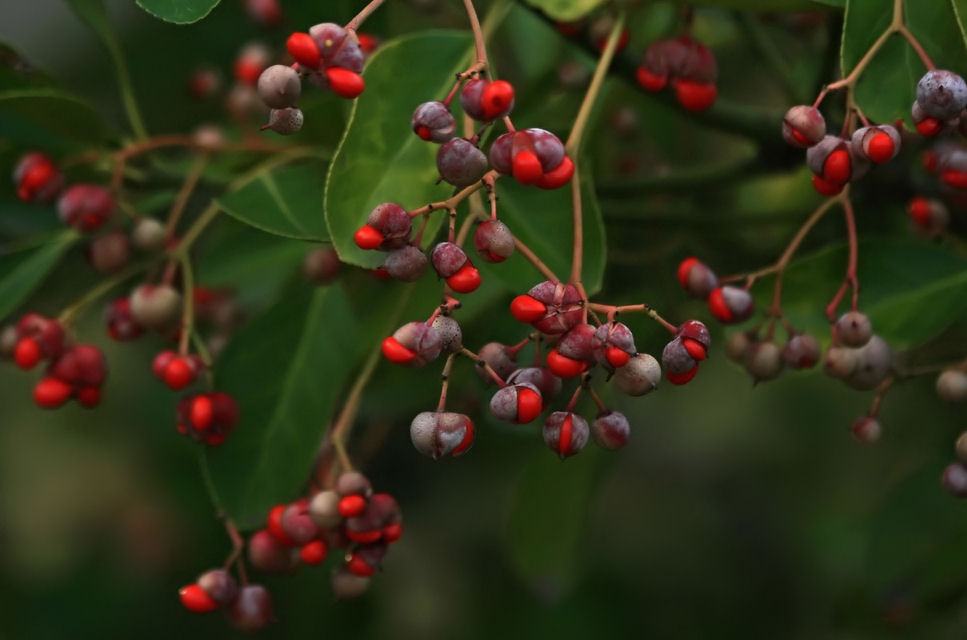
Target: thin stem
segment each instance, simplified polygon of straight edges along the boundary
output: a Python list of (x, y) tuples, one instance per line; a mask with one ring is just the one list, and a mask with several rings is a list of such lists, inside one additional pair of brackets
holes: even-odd
[(462, 347), (459, 353), (471, 359), (487, 373), (492, 380), (496, 383), (498, 387), (503, 388), (507, 383), (497, 374), (491, 366), (476, 353), (464, 347)]
[(193, 244), (205, 229), (217, 216), (220, 213), (221, 209), (217, 202), (213, 201), (190, 227), (182, 238), (178, 243), (175, 249), (171, 251), (170, 255), (172, 259), (180, 259), (186, 255)]
[(642, 312), (663, 326), (665, 329), (674, 334), (678, 332), (678, 327), (661, 317), (657, 312), (650, 304), (646, 303), (631, 305), (616, 306), (597, 303), (588, 303), (588, 308), (593, 311), (597, 311), (607, 314), (609, 321), (613, 321), (620, 313), (629, 312)]
[(582, 383), (575, 390), (566, 407), (565, 411), (572, 412), (579, 398), (585, 387)]
[(602, 401), (597, 393), (589, 386), (586, 387), (591, 396), (599, 411), (599, 412), (604, 413), (608, 411), (607, 407)]
[(559, 278), (553, 272), (532, 250), (515, 236), (514, 241), (516, 249), (543, 275), (549, 280), (556, 282), (560, 282)]
[[(856, 310), (858, 303), (858, 280), (857, 275), (858, 247), (854, 212), (848, 196), (848, 191), (843, 191), (845, 195), (841, 196), (847, 229), (849, 248), (849, 253), (846, 273), (843, 282), (825, 310), (827, 318), (831, 324), (835, 322), (837, 309), (848, 288), (852, 288), (852, 309)], [(834, 330), (834, 342), (836, 338)]]
[(903, 36), (918, 55), (925, 66), (929, 70), (935, 70), (936, 68), (933, 62), (920, 43), (908, 28), (904, 25), (899, 29), (899, 34)]
[(167, 222), (165, 228), (165, 237), (170, 240), (174, 235), (177, 224), (208, 163), (208, 154), (202, 153), (196, 158), (189, 171), (181, 188), (178, 193), (169, 213)]
[(880, 383), (877, 388), (875, 397), (868, 413), (870, 417), (875, 418), (877, 415), (888, 390), (893, 386), (896, 381), (896, 377), (891, 375)]
[(364, 21), (383, 4), (385, 0), (371, 0), (360, 12), (345, 25), (345, 30), (357, 31)]
[(447, 358), (441, 376), (442, 381), (441, 392), (437, 407), (437, 411), (444, 411), (446, 406), (446, 402), (452, 367), (456, 354), (450, 354)]
[(409, 211), (409, 215), (413, 217), (430, 213), (439, 210), (449, 210), (455, 208), (472, 194), (485, 186), (488, 180), (491, 182), (500, 176), (494, 169), (485, 174), (480, 181), (464, 188), (446, 200), (429, 203), (417, 209)]
[(345, 451), (345, 442), (351, 433), (359, 408), (365, 388), (371, 379), (378, 364), (381, 353), (380, 345), (377, 346), (368, 357), (349, 392), (345, 403), (330, 432), (330, 438), (339, 453), (344, 467), (352, 469)]
[(187, 255), (181, 255), (179, 260), (180, 264), (183, 283), (182, 288), (183, 308), (181, 324), (181, 333), (179, 341), (179, 354), (183, 356), (187, 355), (191, 336), (194, 329), (194, 276), (192, 266), (190, 260)]
[(583, 250), (583, 220), (582, 197), (580, 182), (579, 163), (574, 162), (574, 173), (571, 180), (572, 210), (573, 237), (572, 252), (572, 262), (569, 283), (580, 283), (582, 276)]
[(463, 2), (474, 38), (476, 57), (477, 64), (486, 65), (488, 61), (484, 37), (478, 17), (475, 9), (472, 0), (463, 0)]
[(86, 293), (82, 297), (62, 311), (58, 318), (58, 322), (63, 325), (70, 325), (79, 314), (89, 305), (94, 302), (125, 281), (148, 268), (153, 261), (138, 263), (101, 282)]
[(593, 107), (602, 86), (612, 60), (617, 49), (617, 45), (624, 27), (625, 17), (622, 11), (616, 19), (608, 38), (606, 45), (599, 60), (590, 84), (580, 107), (570, 134), (565, 146), (566, 151), (573, 159), (578, 150)]

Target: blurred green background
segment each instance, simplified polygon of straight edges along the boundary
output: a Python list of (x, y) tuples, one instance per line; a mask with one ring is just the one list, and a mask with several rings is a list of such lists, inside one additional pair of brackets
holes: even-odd
[[(938, 486), (941, 469), (953, 459), (953, 440), (965, 426), (962, 408), (941, 405), (929, 376), (898, 385), (884, 403), (882, 442), (862, 447), (849, 434), (851, 420), (866, 411), (873, 395), (852, 392), (818, 372), (792, 373), (754, 388), (747, 375), (715, 349), (694, 382), (637, 399), (606, 395), (607, 401), (632, 419), (632, 439), (618, 454), (589, 448), (563, 463), (545, 449), (536, 426), (503, 426), (479, 412), (490, 396), (463, 362), (452, 387), (453, 408), (478, 417), (478, 439), (467, 457), (434, 463), (414, 452), (407, 433), (410, 418), (436, 402), (438, 370), (403, 371), (381, 364), (350, 448), (378, 490), (393, 492), (404, 510), (406, 532), (364, 598), (333, 604), (327, 566), (263, 579), (274, 596), (279, 622), (264, 633), (271, 637), (351, 637), (960, 638), (967, 635), (967, 513)], [(78, 327), (78, 336), (104, 346), (112, 371), (103, 405), (92, 413), (73, 406), (42, 413), (29, 400), (34, 378), (5, 365), (0, 370), (0, 638), (229, 637), (232, 632), (219, 615), (192, 615), (177, 605), (176, 589), (220, 563), (230, 547), (201, 483), (195, 445), (174, 433), (172, 399), (146, 366), (161, 343), (151, 336), (128, 346), (108, 342), (95, 309)], [(685, 255), (698, 254), (721, 273), (754, 269), (773, 261), (816, 202), (798, 156), (782, 149), (775, 119), (775, 144), (732, 135), (719, 123), (711, 129), (614, 80), (595, 116), (587, 155), (606, 223), (609, 253), (602, 300), (629, 303), (646, 298), (671, 319), (709, 318), (702, 304), (685, 302), (674, 279), (674, 267)], [(236, 50), (254, 38), (278, 48), (288, 33), (325, 19), (345, 23), (360, 3), (283, 1), (284, 25), (263, 29), (247, 18), (239, 2), (225, 0), (205, 21), (184, 28), (157, 22), (127, 0), (106, 3), (132, 70), (134, 87), (151, 132), (190, 131), (200, 122), (221, 120), (220, 102), (193, 103), (185, 92), (188, 75), (201, 64), (215, 65), (228, 78)], [(835, 76), (840, 15), (742, 14), (715, 9), (699, 11), (695, 31), (718, 55), (722, 101), (774, 115)], [(902, 210), (906, 197), (926, 184), (911, 152), (878, 170), (855, 193), (862, 239), (860, 279), (874, 307), (898, 287), (916, 291), (939, 273), (963, 270), (962, 257), (910, 235)], [(96, 105), (112, 131), (126, 127), (108, 60), (94, 36), (57, 0), (39, 0), (0, 7), (0, 39), (52, 74), (60, 85)], [(593, 61), (528, 9), (515, 5), (494, 35), (497, 67), (520, 88), (515, 120), (565, 133), (582, 97), (561, 67), (583, 78)], [(296, 273), (307, 244), (262, 235), (225, 216), (199, 249), (201, 282), (236, 286), (248, 317), (305, 285)], [(828, 342), (822, 312), (842, 271), (842, 222), (830, 215), (808, 240), (803, 253), (832, 244), (834, 252), (791, 272), (786, 297), (791, 318)], [(430, 27), (465, 28), (459, 2), (389, 2), (364, 29), (385, 39)], [(946, 359), (965, 352), (963, 318), (912, 299), (890, 342), (907, 348), (947, 327), (939, 351)], [(29, 306), (52, 314), (97, 280), (76, 247)], [(0, 231), (5, 243), (58, 228), (52, 211), (16, 205), (9, 182), (0, 185)], [(466, 344), (519, 339), (522, 329), (503, 312), (510, 293), (497, 293), (464, 324)], [(676, 34), (676, 6), (658, 2), (635, 10), (625, 64), (632, 64), (649, 41)], [(302, 141), (332, 145), (340, 136), (347, 106), (330, 96), (318, 100), (332, 119), (309, 128)], [(781, 82), (751, 44), (750, 27), (776, 45), (789, 67)], [(666, 337), (644, 318), (627, 318), (641, 349), (658, 355)], [(350, 269), (338, 286), (357, 292), (365, 276)], [(24, 149), (12, 138), (2, 147), (6, 167)], [(197, 199), (218, 192), (214, 177)], [(928, 253), (944, 264), (912, 263)]]

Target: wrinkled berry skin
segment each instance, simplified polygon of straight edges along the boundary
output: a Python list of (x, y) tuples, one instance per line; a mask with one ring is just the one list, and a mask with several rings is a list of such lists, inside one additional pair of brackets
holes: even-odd
[(489, 220), (479, 224), (474, 233), (474, 246), (477, 253), (483, 260), (492, 263), (502, 262), (511, 256), (515, 250), (514, 237), (507, 225), (498, 220)]
[(269, 129), (281, 135), (292, 135), (300, 131), (304, 123), (304, 115), (302, 111), (295, 107), (288, 107), (284, 108), (275, 108), (270, 111), (268, 124), (264, 125), (262, 129)]
[(622, 413), (615, 411), (606, 411), (598, 415), (591, 425), (591, 436), (597, 445), (607, 450), (616, 450), (626, 446), (630, 433), (630, 424), (628, 420)]
[(614, 376), (614, 380), (620, 390), (625, 393), (632, 396), (642, 396), (657, 388), (661, 378), (661, 367), (655, 358), (649, 354), (639, 353), (625, 365), (617, 369)]
[(109, 190), (98, 185), (81, 183), (71, 186), (62, 194), (58, 202), (58, 215), (64, 223), (81, 232), (88, 233), (96, 230), (109, 220), (114, 210), (114, 201)]
[(453, 138), (439, 147), (436, 159), (437, 168), (442, 179), (454, 186), (463, 187), (471, 185), (479, 181), (485, 174), (489, 166), (486, 155), (466, 138)]
[(939, 120), (948, 120), (958, 117), (967, 105), (967, 84), (962, 77), (950, 71), (937, 69), (928, 71), (919, 81), (917, 87), (917, 102), (926, 114)]
[(458, 322), (451, 317), (441, 314), (436, 317), (431, 325), (440, 337), (442, 351), (449, 354), (456, 353), (462, 349), (462, 330)]
[(822, 140), (826, 133), (826, 124), (824, 118), (819, 110), (809, 105), (798, 105), (789, 109), (784, 116), (782, 126), (782, 134), (784, 141), (795, 147), (806, 148), (813, 146)]
[(558, 411), (550, 414), (546, 419), (543, 426), (542, 433), (545, 444), (553, 451), (559, 455), (562, 460), (580, 452), (588, 442), (590, 431), (588, 424), (581, 416), (572, 412)]
[(412, 245), (408, 245), (389, 252), (382, 267), (395, 279), (404, 282), (413, 282), (417, 280), (426, 272), (428, 264), (426, 256), (420, 248)]
[(419, 413), (411, 422), (410, 431), (411, 439), (416, 449), (421, 453), (435, 460), (448, 455), (458, 456), (468, 451), (472, 445), (474, 434), (474, 425), (467, 416), (458, 413), (441, 411)]

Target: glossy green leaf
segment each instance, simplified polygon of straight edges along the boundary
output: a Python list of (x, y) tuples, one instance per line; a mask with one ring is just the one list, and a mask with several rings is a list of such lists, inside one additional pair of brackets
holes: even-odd
[(189, 24), (200, 20), (208, 15), (218, 4), (220, 0), (137, 0), (137, 4), (148, 13), (155, 17), (165, 21), (177, 24)]
[(24, 145), (42, 145), (48, 147), (62, 147), (66, 145), (94, 144), (100, 141), (103, 133), (102, 121), (96, 111), (85, 102), (69, 94), (53, 88), (25, 88), (0, 92), (0, 136), (16, 141)]
[(552, 452), (543, 448), (537, 450), (516, 484), (506, 533), (511, 559), (517, 572), (528, 584), (544, 593), (559, 595), (570, 586), (581, 555), (579, 547), (588, 517), (592, 489), (601, 454), (591, 446), (579, 455), (562, 461)]
[(78, 234), (71, 230), (64, 230), (36, 247), (17, 251), (0, 256), (0, 318), (5, 318), (12, 312), (36, 289), (64, 255), (79, 238)]
[(355, 339), (355, 322), (345, 293), (336, 285), (324, 288), (299, 287), (284, 297), (265, 314), (251, 323), (234, 338), (218, 361), (215, 378), (217, 388), (231, 394), (240, 405), (239, 425), (225, 443), (209, 452), (208, 462), (213, 482), (224, 509), (244, 527), (259, 524), (272, 504), (294, 498), (305, 480), (323, 435), (328, 427), (338, 398), (360, 355), (360, 347)]
[(524, 0), (530, 5), (541, 10), (551, 18), (555, 20), (567, 22), (575, 21), (585, 16), (603, 4), (605, 0)]
[(322, 210), (326, 163), (321, 161), (314, 161), (296, 165), (279, 167), (271, 170), (258, 172), (246, 185), (218, 199), (219, 205), (228, 213), (239, 220), (263, 231), (286, 237), (308, 240), (323, 240), (328, 238), (326, 225)]
[[(899, 118), (909, 119), (910, 108), (915, 98), (916, 84), (925, 71), (925, 66), (909, 44), (900, 35), (894, 35), (872, 60), (863, 72), (856, 88), (856, 101), (873, 122), (892, 122)], [(967, 66), (967, 49), (953, 1), (921, 2), (917, 0), (907, 0), (905, 14), (907, 25), (936, 64), (942, 68), (958, 69)], [(871, 46), (890, 24), (892, 17), (892, 4), (877, 0), (848, 0), (846, 9), (841, 54), (843, 74), (848, 74), (864, 56)]]
[[(384, 256), (375, 252), (364, 252), (354, 245), (353, 236), (375, 206), (384, 202), (395, 202), (410, 209), (445, 198), (453, 192), (447, 184), (436, 184), (438, 177), (435, 161), (438, 146), (421, 140), (412, 131), (409, 125), (413, 110), (424, 101), (444, 98), (452, 86), (454, 75), (468, 66), (471, 40), (468, 34), (438, 31), (409, 36), (384, 44), (370, 60), (363, 74), (369, 89), (356, 100), (348, 127), (330, 167), (325, 196), (326, 222), (335, 247), (344, 262), (372, 268), (379, 265)], [(442, 216), (433, 216), (427, 230), (428, 238), (440, 226)]]

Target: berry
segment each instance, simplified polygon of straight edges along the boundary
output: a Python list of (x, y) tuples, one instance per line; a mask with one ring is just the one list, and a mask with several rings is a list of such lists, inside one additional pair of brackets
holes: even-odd
[(355, 598), (360, 596), (365, 593), (368, 588), (370, 581), (368, 577), (357, 575), (345, 567), (338, 567), (333, 570), (331, 581), (333, 593), (337, 599)]
[(770, 340), (754, 342), (750, 345), (745, 354), (744, 364), (746, 369), (753, 378), (755, 383), (774, 379), (781, 373), (783, 363), (782, 351), (778, 345)]
[(754, 302), (751, 295), (747, 290), (727, 285), (715, 288), (710, 294), (708, 300), (709, 309), (718, 320), (725, 323), (738, 323), (747, 319), (752, 315), (754, 308)]
[(636, 352), (633, 335), (627, 326), (619, 322), (608, 322), (599, 326), (596, 330), (592, 342), (594, 356), (598, 363), (611, 373), (616, 368), (627, 364)]
[(152, 218), (142, 218), (134, 225), (131, 238), (134, 245), (139, 249), (146, 252), (156, 252), (162, 250), (165, 246), (166, 240), (164, 226), (159, 222)]
[(326, 558), (328, 550), (325, 543), (319, 539), (308, 543), (301, 548), (299, 556), (301, 561), (311, 566), (321, 564)]
[(526, 383), (534, 386), (540, 393), (543, 399), (550, 399), (558, 395), (562, 387), (562, 379), (556, 376), (547, 368), (535, 367), (526, 367), (528, 368), (518, 369), (511, 373), (507, 378), (507, 384), (521, 384)]
[(55, 359), (60, 356), (64, 348), (65, 336), (63, 327), (56, 320), (50, 319), (35, 313), (28, 313), (19, 320), (16, 326), (17, 335), (19, 340), (13, 352), (14, 359), (21, 368), (28, 369), (33, 367), (42, 359)]
[(591, 435), (596, 444), (605, 450), (616, 450), (625, 446), (630, 435), (630, 424), (627, 418), (620, 412), (607, 410), (599, 414), (591, 425)]
[(365, 249), (376, 249), (387, 250), (400, 248), (408, 244), (412, 228), (412, 221), (410, 215), (399, 205), (392, 203), (384, 203), (377, 206), (370, 212), (365, 226), (360, 228), (356, 233), (355, 240), (358, 246)]
[(394, 335), (385, 339), (382, 345), (382, 351), (385, 357), (392, 362), (411, 366), (422, 366), (438, 357), (442, 349), (442, 342), (440, 336), (432, 327), (422, 322), (411, 322), (397, 329)]
[(506, 386), (498, 390), (491, 399), (490, 408), (493, 415), (499, 419), (519, 424), (529, 423), (535, 419), (543, 410), (541, 394), (533, 384), (527, 383), (520, 383)]
[(96, 346), (78, 344), (67, 348), (59, 357), (52, 362), (48, 370), (49, 375), (75, 387), (84, 386), (98, 387), (102, 385), (107, 375), (107, 365), (102, 352)]
[(906, 209), (916, 230), (930, 237), (939, 236), (946, 231), (949, 221), (949, 213), (945, 204), (941, 201), (917, 196), (912, 199)]
[(229, 617), (233, 624), (239, 629), (246, 632), (257, 631), (273, 620), (273, 612), (271, 596), (265, 587), (256, 584), (244, 585), (240, 590), (237, 598), (229, 610)]
[(313, 38), (307, 33), (295, 32), (289, 36), (286, 42), (286, 48), (289, 53), (299, 64), (312, 69), (317, 68), (321, 62), (321, 55), (318, 46)]
[(614, 377), (615, 382), (621, 391), (632, 396), (642, 396), (657, 388), (661, 377), (661, 369), (656, 359), (649, 354), (639, 353), (632, 358), (628, 363), (616, 370)]
[(40, 408), (51, 409), (61, 406), (69, 400), (73, 393), (73, 387), (69, 384), (56, 378), (50, 377), (40, 380), (36, 385), (33, 393), (34, 401)]
[(64, 223), (83, 233), (89, 233), (101, 227), (112, 216), (114, 209), (114, 201), (108, 189), (97, 185), (81, 183), (73, 185), (63, 192), (58, 201), (58, 215)]
[(464, 138), (454, 138), (440, 145), (436, 158), (436, 165), (442, 179), (451, 184), (458, 187), (464, 187), (478, 182), (488, 170), (488, 161), (484, 153), (471, 142)]
[(917, 87), (917, 102), (926, 114), (939, 120), (948, 120), (958, 117), (967, 105), (967, 85), (961, 76), (946, 70), (929, 70), (919, 81)]
[(695, 361), (700, 361), (706, 359), (710, 345), (710, 334), (705, 324), (697, 320), (689, 320), (681, 324), (676, 334), (682, 338), (682, 344)]
[(586, 444), (590, 434), (589, 426), (583, 418), (575, 413), (567, 411), (558, 411), (550, 414), (545, 420), (542, 431), (543, 438), (547, 446), (558, 454), (562, 460), (581, 451)]
[(383, 267), (392, 278), (404, 282), (412, 282), (417, 280), (425, 273), (428, 262), (426, 256), (418, 246), (407, 245), (401, 248), (390, 251), (384, 262)]
[(439, 336), (441, 341), (441, 348), (444, 353), (458, 353), (462, 348), (462, 331), (458, 322), (451, 317), (441, 314), (436, 317), (431, 325)]
[(572, 285), (546, 281), (534, 286), (526, 295), (515, 298), (511, 304), (511, 312), (517, 320), (530, 323), (541, 332), (553, 335), (565, 333), (582, 320), (583, 301), (580, 292)]
[(524, 294), (514, 298), (510, 306), (511, 314), (519, 321), (528, 323), (535, 322), (544, 317), (547, 313), (547, 306), (529, 295)]
[(183, 434), (211, 446), (219, 445), (235, 427), (238, 420), (238, 405), (231, 396), (221, 391), (202, 394), (194, 394), (185, 396), (179, 401), (176, 412), (178, 430)]
[(193, 612), (208, 612), (216, 610), (219, 605), (199, 584), (192, 584), (179, 589), (179, 595), (180, 601), (185, 608)]
[(87, 259), (96, 270), (102, 273), (113, 273), (126, 265), (130, 255), (130, 243), (127, 235), (119, 231), (114, 231), (101, 236), (92, 241), (87, 250)]
[(288, 548), (281, 543), (267, 530), (262, 529), (254, 533), (248, 541), (248, 558), (251, 565), (259, 571), (272, 572), (279, 572), (294, 568), (293, 557)]
[(718, 285), (718, 280), (714, 272), (706, 265), (693, 256), (682, 261), (679, 266), (677, 272), (678, 281), (689, 296), (705, 300)]
[(484, 89), (480, 98), (480, 106), (484, 116), (484, 120), (492, 120), (504, 117), (512, 111), (514, 105), (515, 93), (513, 86), (508, 82), (501, 80), (489, 82)]
[(929, 115), (923, 108), (919, 102), (915, 101), (911, 109), (911, 115), (916, 129), (919, 134), (925, 137), (936, 137), (946, 126), (946, 121)]
[(257, 82), (260, 75), (267, 66), (271, 58), (271, 54), (265, 46), (258, 43), (249, 43), (240, 52), (234, 64), (234, 74), (238, 81), (244, 85), (249, 85), (254, 86)]
[(190, 386), (194, 381), (198, 372), (198, 365), (195, 359), (181, 356), (171, 351), (161, 351), (153, 362), (153, 373), (172, 390), (177, 391)]
[(412, 421), (410, 427), (411, 440), (415, 448), (421, 453), (436, 460), (447, 455), (458, 456), (469, 450), (472, 445), (474, 437), (474, 427), (472, 421), (465, 415), (453, 412), (436, 411), (419, 413)]
[(834, 326), (835, 335), (838, 341), (847, 346), (854, 347), (861, 347), (867, 343), (873, 334), (871, 322), (866, 315), (858, 311), (850, 311), (842, 315), (837, 321)]
[(333, 247), (330, 245), (313, 249), (308, 252), (303, 262), (303, 272), (310, 281), (319, 285), (326, 285), (332, 282), (339, 274), (342, 266), (337, 253)]
[(440, 278), (448, 278), (459, 272), (464, 266), (468, 264), (468, 257), (462, 248), (458, 245), (452, 242), (441, 242), (434, 246), (431, 252), (430, 259), (434, 269)]
[(221, 569), (214, 569), (203, 574), (198, 578), (197, 585), (203, 589), (219, 607), (227, 607), (234, 601), (238, 594), (238, 586), (235, 580), (228, 571)]
[(462, 269), (452, 276), (446, 279), (447, 285), (454, 291), (458, 293), (469, 293), (474, 291), (480, 286), (482, 279), (478, 270), (468, 262)]
[(328, 68), (325, 73), (329, 86), (334, 93), (344, 98), (353, 99), (359, 96), (365, 90), (365, 82), (360, 74), (352, 70), (336, 66)]
[(261, 130), (270, 129), (281, 135), (291, 135), (298, 132), (302, 128), (304, 121), (304, 115), (300, 109), (293, 107), (286, 108), (272, 109), (269, 115), (269, 122), (261, 127)]
[(901, 140), (898, 132), (894, 127), (886, 125), (876, 127), (872, 126), (860, 128), (854, 132), (850, 143), (852, 153), (878, 164), (886, 162), (893, 158), (899, 152)]
[(842, 192), (843, 188), (843, 184), (836, 184), (825, 180), (818, 175), (813, 175), (812, 180), (814, 188), (819, 194), (827, 196), (835, 196)]
[(21, 369), (30, 370), (39, 363), (43, 356), (42, 348), (39, 342), (33, 338), (28, 337), (22, 339), (17, 343), (13, 353), (13, 357), (16, 363)]
[(319, 23), (310, 28), (309, 33), (316, 43), (322, 58), (326, 59), (330, 57), (342, 46), (347, 34), (346, 30), (338, 24), (332, 23)]
[(812, 367), (818, 362), (820, 354), (820, 347), (816, 338), (809, 334), (798, 334), (790, 337), (782, 351), (782, 359), (789, 366), (796, 369), (804, 369)]
[(854, 421), (851, 426), (851, 432), (858, 441), (865, 444), (870, 444), (874, 443), (880, 439), (882, 432), (882, 426), (876, 419), (870, 416), (862, 416)]
[(283, 65), (272, 65), (264, 70), (258, 78), (257, 89), (259, 96), (266, 105), (273, 109), (282, 109), (295, 106), (301, 93), (301, 81), (298, 74), (293, 68)]
[(793, 146), (801, 148), (807, 148), (819, 143), (826, 135), (826, 123), (820, 111), (814, 107), (806, 105), (798, 105), (789, 109), (784, 116), (782, 126), (782, 134), (784, 141)]
[(596, 328), (586, 323), (576, 325), (565, 333), (558, 342), (556, 349), (561, 355), (571, 359), (593, 363), (594, 359), (595, 337)]
[(888, 376), (892, 366), (892, 354), (889, 347), (883, 339), (874, 334), (865, 345), (856, 350), (856, 366), (853, 372), (844, 379), (848, 386), (858, 390), (870, 390), (875, 388)]
[(662, 357), (662, 366), (669, 381), (677, 385), (685, 384), (691, 380), (697, 372), (698, 364), (682, 343), (682, 338), (679, 336), (667, 343), (663, 350)]
[(377, 229), (367, 224), (359, 228), (354, 235), (354, 241), (360, 249), (369, 250), (373, 250), (377, 249), (381, 246), (385, 239), (384, 235)]
[(960, 463), (952, 463), (944, 469), (941, 479), (941, 484), (952, 496), (960, 498), (967, 497), (967, 466)]
[(245, 6), (248, 13), (253, 20), (259, 24), (265, 26), (271, 26), (280, 22), (282, 18), (282, 11), (280, 6), (278, 0), (245, 0)]
[(316, 493), (312, 498), (308, 507), (310, 516), (318, 526), (324, 529), (333, 529), (339, 527), (343, 520), (342, 516), (339, 512), (339, 506), (340, 498), (339, 494), (332, 490), (327, 490)]
[(726, 340), (725, 351), (728, 358), (733, 361), (740, 364), (744, 362), (745, 354), (747, 350), (752, 343), (753, 339), (748, 332), (741, 331), (730, 334)]
[(13, 175), (13, 180), (17, 190), (18, 197), (25, 202), (35, 202), (46, 203), (52, 201), (63, 188), (63, 177), (55, 163), (47, 156), (38, 152), (32, 152), (21, 157), (16, 166)]
[(856, 369), (858, 361), (856, 349), (840, 346), (832, 346), (827, 350), (824, 361), (824, 368), (827, 374), (833, 377), (840, 378), (845, 378), (851, 375)]
[(344, 497), (354, 495), (367, 496), (372, 493), (372, 488), (370, 482), (362, 473), (356, 472), (347, 472), (340, 475), (337, 480), (335, 489), (339, 495)]
[(967, 373), (958, 369), (947, 369), (940, 374), (936, 381), (936, 390), (939, 396), (946, 402), (961, 402), (967, 399)]
[(567, 379), (577, 377), (587, 370), (588, 366), (587, 362), (570, 358), (559, 353), (558, 349), (551, 349), (547, 355), (547, 367), (553, 374), (561, 378)]
[(307, 505), (301, 501), (285, 507), (279, 518), (279, 523), (288, 540), (295, 546), (303, 546), (312, 541), (319, 533), (319, 529), (308, 512)]
[(515, 250), (514, 238), (509, 228), (502, 222), (498, 220), (488, 220), (478, 225), (474, 234), (474, 244), (476, 252), (483, 260), (493, 263), (502, 262), (511, 256)]
[(680, 78), (672, 81), (677, 100), (682, 107), (693, 112), (701, 112), (706, 110), (711, 107), (717, 96), (717, 87), (712, 83), (704, 83)]
[[(506, 380), (517, 368), (516, 354), (510, 352), (507, 346), (496, 342), (486, 343), (479, 351), (478, 355), (501, 379)], [(489, 384), (495, 382), (481, 366), (478, 370), (479, 375)]]
[(448, 107), (444, 103), (437, 101), (421, 103), (413, 113), (411, 120), (411, 128), (423, 140), (441, 143), (448, 141), (454, 136), (456, 129), (456, 122)]
[(135, 288), (130, 295), (129, 300), (131, 314), (135, 321), (143, 327), (163, 332), (172, 328), (179, 318), (182, 306), (182, 298), (180, 293), (171, 286), (166, 284), (156, 285), (144, 284)]

